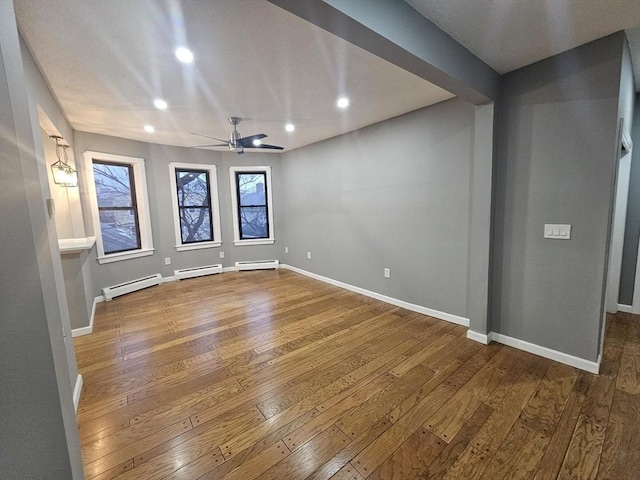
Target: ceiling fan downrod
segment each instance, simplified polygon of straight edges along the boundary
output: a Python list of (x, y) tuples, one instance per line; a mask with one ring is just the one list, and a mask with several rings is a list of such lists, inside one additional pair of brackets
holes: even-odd
[(229, 135), (229, 150), (239, 153), (245, 150), (242, 147), (238, 142), (242, 137), (238, 131), (238, 125), (243, 119), (239, 117), (229, 117), (228, 119), (230, 124), (233, 125), (233, 131)]
[(229, 150), (238, 153), (244, 153), (244, 147), (238, 142), (242, 137), (238, 131), (237, 126), (243, 118), (237, 117), (228, 117), (228, 120), (231, 125), (233, 125), (233, 130), (230, 134), (229, 139)]

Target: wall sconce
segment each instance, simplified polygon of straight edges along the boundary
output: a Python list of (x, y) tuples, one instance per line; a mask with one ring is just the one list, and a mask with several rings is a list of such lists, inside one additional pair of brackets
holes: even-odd
[[(55, 184), (66, 187), (74, 187), (78, 186), (77, 171), (68, 164), (67, 153), (68, 145), (63, 145), (59, 142), (64, 138), (53, 135), (49, 137), (54, 139), (56, 146), (56, 155), (58, 159), (55, 163), (51, 165), (52, 174)], [(63, 156), (65, 160), (61, 160)]]

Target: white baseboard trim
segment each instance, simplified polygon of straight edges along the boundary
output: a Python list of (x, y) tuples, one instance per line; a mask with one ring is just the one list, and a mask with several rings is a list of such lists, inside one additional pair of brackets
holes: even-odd
[(280, 268), (288, 269), (295, 272), (345, 289), (351, 291), (412, 311), (443, 320), (468, 327), (469, 325), (469, 319), (448, 313), (435, 310), (374, 292), (326, 277), (291, 266), (292, 265), (281, 264)]
[(74, 338), (80, 336), (91, 334), (93, 330), (94, 321), (96, 308), (97, 303), (100, 303), (104, 301), (104, 296), (99, 296), (95, 297), (92, 306), (92, 310), (90, 315), (90, 319), (89, 326), (77, 328), (72, 330), (72, 337)]
[(90, 325), (86, 327), (82, 327), (75, 329), (72, 330), (72, 338), (78, 337), (90, 334), (92, 333), (93, 327), (94, 326)]
[(633, 314), (634, 313), (633, 306), (629, 305), (622, 304), (618, 304), (617, 306), (617, 310), (620, 312)]
[(83, 386), (83, 378), (81, 374), (78, 374), (76, 380), (74, 389), (73, 394), (73, 401), (76, 414), (78, 412), (77, 411)]
[(174, 274), (174, 276), (162, 277), (160, 283), (163, 284), (165, 283), (177, 281), (177, 279)]
[(469, 329), (467, 332), (467, 338), (472, 340), (483, 344), (484, 345), (488, 345), (491, 341), (491, 333), (487, 334), (483, 334)]
[(223, 273), (228, 272), (233, 272), (237, 271), (236, 267), (234, 266), (230, 266), (232, 267), (223, 267)]
[(600, 355), (597, 362), (590, 361), (561, 352), (501, 334), (492, 332), (488, 336), (490, 340), (550, 359), (598, 375), (601, 361)]

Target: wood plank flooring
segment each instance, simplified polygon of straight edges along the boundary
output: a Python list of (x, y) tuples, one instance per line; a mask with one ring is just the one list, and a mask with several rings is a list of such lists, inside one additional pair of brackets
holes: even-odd
[(401, 309), (285, 270), (230, 273), (164, 284), (99, 304), (92, 334), (74, 339), (79, 368), (85, 384), (77, 416), (86, 476), (90, 479), (360, 479), (637, 479), (640, 468), (640, 317), (621, 314), (609, 318), (601, 374), (597, 376), (498, 344), (483, 346), (466, 338), (466, 328)]

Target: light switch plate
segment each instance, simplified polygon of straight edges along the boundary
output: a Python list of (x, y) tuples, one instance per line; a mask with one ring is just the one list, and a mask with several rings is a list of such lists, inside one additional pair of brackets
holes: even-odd
[(544, 238), (564, 240), (569, 240), (571, 237), (571, 225), (565, 224), (544, 224)]

